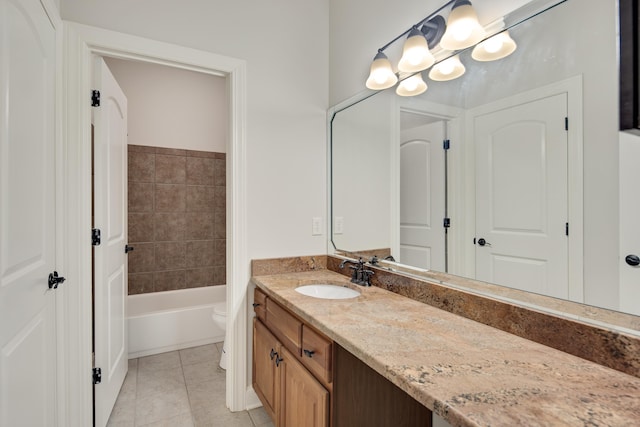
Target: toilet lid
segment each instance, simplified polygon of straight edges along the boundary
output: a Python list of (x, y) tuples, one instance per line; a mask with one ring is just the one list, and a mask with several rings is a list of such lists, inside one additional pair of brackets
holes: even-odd
[(226, 316), (226, 302), (220, 302), (222, 303), (217, 303), (213, 304), (213, 308), (214, 314), (223, 315), (221, 316)]

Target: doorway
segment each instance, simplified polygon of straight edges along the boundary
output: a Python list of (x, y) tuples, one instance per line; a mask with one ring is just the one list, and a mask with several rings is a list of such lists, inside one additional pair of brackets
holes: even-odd
[(419, 113), (401, 110), (400, 123), (400, 235), (399, 262), (423, 269), (447, 272), (447, 231), (445, 219), (447, 215), (446, 196), (446, 152), (444, 142), (447, 136), (447, 121)]
[[(227, 229), (232, 231), (234, 238), (227, 245), (226, 251), (228, 283), (227, 302), (229, 322), (228, 342), (230, 357), (227, 373), (227, 404), (232, 411), (246, 408), (246, 353), (247, 307), (243, 303), (249, 278), (246, 269), (237, 267), (248, 265), (245, 252), (246, 228), (244, 216), (245, 206), (245, 177), (246, 163), (244, 125), (246, 112), (245, 93), (246, 65), (244, 61), (106, 30), (69, 23), (67, 30), (67, 41), (69, 68), (66, 78), (69, 89), (67, 103), (70, 120), (66, 132), (69, 143), (67, 157), (69, 179), (66, 184), (70, 205), (87, 207), (71, 213), (68, 219), (73, 237), (69, 253), (77, 279), (88, 283), (91, 279), (91, 252), (87, 245), (87, 230), (91, 229), (90, 206), (90, 112), (86, 95), (91, 92), (92, 82), (90, 76), (92, 55), (131, 59), (226, 77), (229, 96), (229, 135), (227, 141), (228, 168)], [(69, 344), (69, 353), (77, 356), (81, 373), (71, 388), (70, 397), (80, 408), (79, 413), (83, 420), (80, 424), (87, 424), (92, 410), (90, 385), (91, 381), (91, 331), (79, 326), (91, 322), (91, 292), (80, 288), (73, 297), (78, 303), (70, 307), (69, 317), (79, 319), (70, 326), (71, 335), (76, 334), (79, 338)]]

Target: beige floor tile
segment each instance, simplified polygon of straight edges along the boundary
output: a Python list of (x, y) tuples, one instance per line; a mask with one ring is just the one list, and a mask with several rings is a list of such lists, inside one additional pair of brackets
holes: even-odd
[(254, 425), (259, 427), (270, 425), (268, 424), (273, 422), (263, 407), (259, 407), (248, 411)]
[(202, 346), (185, 349), (179, 351), (182, 366), (198, 363), (219, 360), (220, 354), (215, 344), (211, 344)]
[(180, 357), (178, 351), (173, 351), (171, 352), (163, 353), (150, 356), (142, 357), (138, 359), (138, 368), (137, 366), (138, 373), (160, 370), (172, 369), (181, 367)]
[(218, 367), (222, 342), (208, 345), (129, 360), (129, 370), (108, 424), (109, 427), (182, 427), (205, 426), (236, 427), (274, 427), (263, 408), (257, 408), (251, 411), (232, 413), (225, 406), (226, 392), (225, 388), (226, 372)]
[(174, 417), (150, 423), (139, 427), (193, 427), (194, 425), (190, 411), (189, 413), (184, 414)]
[(115, 421), (109, 420), (107, 424), (107, 427), (135, 427), (135, 424), (133, 420), (127, 421)]
[(225, 371), (218, 367), (218, 361), (210, 360), (207, 361), (184, 366), (183, 369), (185, 380), (188, 385), (206, 381), (225, 381), (226, 375)]
[(222, 411), (218, 410), (214, 410), (207, 408), (201, 408), (193, 411), (193, 415), (195, 427), (253, 427), (253, 424), (247, 411), (239, 412), (231, 412), (227, 409)]
[(190, 409), (186, 389), (183, 385), (182, 387), (164, 390), (162, 393), (145, 396), (139, 395), (136, 401), (136, 425), (143, 425), (170, 418), (190, 412)]
[(205, 381), (193, 384), (189, 384), (187, 387), (190, 405), (192, 410), (203, 408), (216, 408), (221, 411), (226, 409), (225, 401), (226, 395), (225, 384), (212, 381)]
[(223, 347), (224, 342), (219, 342), (214, 344), (216, 345), (216, 346), (220, 354), (222, 353)]
[(136, 359), (129, 359), (128, 362), (128, 371), (137, 370), (138, 364), (138, 358), (134, 358)]
[(136, 403), (135, 394), (128, 394), (124, 395), (120, 394), (117, 399), (113, 408), (107, 425), (111, 427), (134, 426), (135, 420), (135, 415)]
[(136, 370), (129, 370), (126, 375), (122, 386), (119, 393), (119, 398), (135, 398), (136, 394), (137, 384), (137, 374)]
[(172, 369), (149, 371), (142, 371), (138, 374), (137, 383), (137, 391), (136, 395), (140, 398), (146, 396), (162, 393), (168, 390), (173, 390), (181, 388), (185, 390), (185, 385), (183, 373), (181, 368), (172, 368)]

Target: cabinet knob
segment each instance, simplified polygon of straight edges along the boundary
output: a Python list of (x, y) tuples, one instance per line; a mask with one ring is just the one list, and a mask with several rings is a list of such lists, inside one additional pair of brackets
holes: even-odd
[(277, 357), (277, 351), (276, 353), (274, 349), (271, 349), (270, 355), (270, 359), (273, 360), (276, 355)]
[(252, 304), (253, 308), (255, 308), (261, 305), (260, 303), (254, 303)]
[(312, 358), (316, 351), (305, 349), (303, 351), (306, 356), (310, 358)]
[(279, 367), (281, 361), (282, 363), (283, 359), (284, 358), (279, 357), (276, 352), (276, 357), (275, 361), (276, 367)]

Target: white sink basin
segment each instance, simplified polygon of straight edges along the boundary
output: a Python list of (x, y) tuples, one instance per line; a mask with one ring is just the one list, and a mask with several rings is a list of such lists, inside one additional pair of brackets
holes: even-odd
[(327, 284), (314, 284), (312, 285), (306, 285), (295, 288), (296, 291), (304, 295), (324, 299), (347, 299), (356, 297), (360, 295), (359, 292), (350, 288), (342, 286)]

